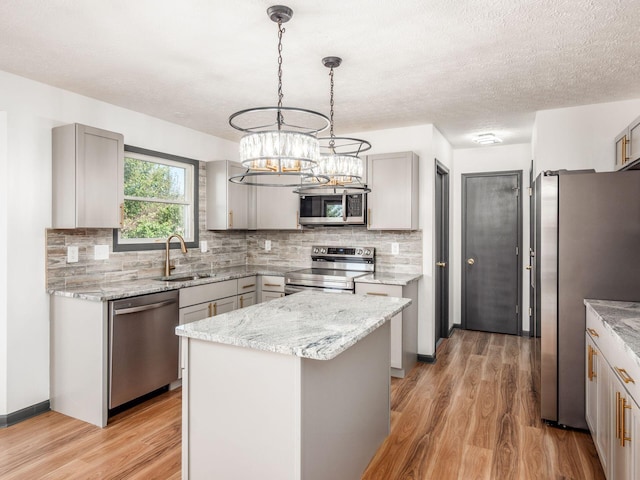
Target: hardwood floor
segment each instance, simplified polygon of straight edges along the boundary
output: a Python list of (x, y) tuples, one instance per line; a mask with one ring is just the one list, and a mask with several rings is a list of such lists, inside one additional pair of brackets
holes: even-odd
[[(501, 479), (605, 479), (588, 433), (557, 429), (543, 424), (539, 419), (538, 372), (534, 353), (539, 343), (527, 338), (457, 330), (439, 349), (436, 364), (418, 364), (404, 380), (392, 379), (392, 431), (372, 460), (361, 479), (439, 479)], [(0, 431), (0, 479), (180, 479), (181, 393), (179, 389), (150, 400), (113, 418), (105, 429), (101, 429), (52, 411)]]

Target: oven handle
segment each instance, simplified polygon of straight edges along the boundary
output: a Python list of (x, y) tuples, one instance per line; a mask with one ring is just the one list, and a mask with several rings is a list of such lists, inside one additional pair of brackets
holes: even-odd
[(347, 215), (346, 196), (346, 190), (344, 190), (342, 196), (342, 202), (343, 222), (346, 222), (347, 220)]
[(325, 288), (321, 287), (303, 286), (285, 285), (284, 291), (285, 295), (289, 295), (303, 291), (307, 291), (308, 290), (325, 292), (338, 293), (344, 293), (351, 294), (355, 293), (351, 290), (339, 289)]

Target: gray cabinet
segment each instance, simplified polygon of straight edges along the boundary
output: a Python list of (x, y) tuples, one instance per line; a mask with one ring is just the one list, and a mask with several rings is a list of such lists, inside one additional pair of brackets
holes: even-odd
[(640, 117), (638, 117), (615, 138), (615, 170), (638, 169), (640, 164)]
[(53, 195), (52, 228), (119, 228), (122, 222), (124, 185), (123, 175), (124, 155), (124, 135), (79, 124), (71, 124), (54, 128), (52, 132), (52, 174), (53, 180), (52, 191)]
[(259, 301), (264, 302), (285, 296), (284, 289), (284, 276), (261, 275), (260, 278), (260, 292)]
[(418, 157), (413, 151), (388, 154), (371, 155), (367, 156), (367, 182), (372, 191), (368, 195), (368, 216), (367, 225), (370, 230), (417, 230), (419, 221), (418, 212), (419, 199), (418, 194)]
[(629, 160), (629, 155), (628, 151), (629, 145), (629, 131), (630, 130), (626, 129), (618, 135), (615, 139), (615, 170), (619, 170), (625, 167)]
[[(285, 187), (256, 187), (256, 194), (257, 229), (261, 230), (266, 229), (290, 230), (301, 229), (298, 220), (299, 196), (293, 193), (293, 188)], [(274, 182), (291, 183), (291, 178), (284, 176), (282, 177), (273, 179)]]
[(228, 182), (228, 178), (233, 175), (244, 173), (247, 170), (238, 163), (223, 160), (208, 162), (206, 166), (207, 176), (206, 229), (211, 230), (244, 230), (255, 227), (255, 209), (250, 208), (249, 201), (255, 187)]

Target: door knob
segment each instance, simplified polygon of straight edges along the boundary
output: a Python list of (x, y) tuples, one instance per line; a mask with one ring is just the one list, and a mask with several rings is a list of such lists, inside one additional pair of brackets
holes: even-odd
[(475, 262), (475, 260), (473, 258), (469, 258), (468, 260), (467, 258), (467, 262), (469, 265), (473, 265)]
[(436, 264), (438, 267), (442, 267), (442, 268), (446, 267), (446, 262), (436, 262)]

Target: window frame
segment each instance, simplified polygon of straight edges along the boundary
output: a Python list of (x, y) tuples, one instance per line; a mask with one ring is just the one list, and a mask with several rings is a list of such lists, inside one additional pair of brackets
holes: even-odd
[[(185, 241), (187, 248), (199, 248), (199, 174), (200, 162), (197, 160), (142, 148), (125, 144), (124, 149), (126, 158), (127, 153), (136, 154), (187, 164), (193, 166), (193, 223), (194, 235), (192, 241)], [(113, 229), (113, 252), (161, 250), (166, 248), (165, 241), (160, 241), (128, 243), (121, 243), (119, 234), (121, 229)], [(170, 248), (179, 248), (179, 242), (171, 242)], [(124, 183), (122, 186), (124, 193)]]

